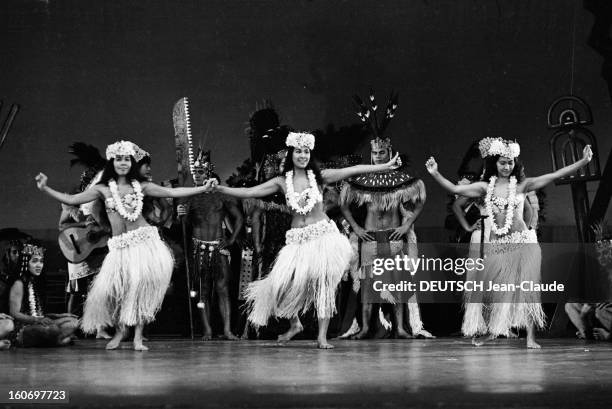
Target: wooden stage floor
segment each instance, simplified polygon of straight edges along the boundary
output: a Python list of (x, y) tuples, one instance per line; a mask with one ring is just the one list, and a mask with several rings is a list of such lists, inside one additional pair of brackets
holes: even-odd
[[(94, 408), (113, 407), (135, 408), (226, 407), (330, 407), (387, 408), (404, 407), (440, 408), (573, 408), (612, 407), (612, 343), (591, 343), (570, 339), (541, 339), (543, 350), (525, 350), (523, 340), (498, 340), (479, 348), (472, 347), (467, 339), (444, 338), (435, 340), (335, 341), (336, 350), (317, 350), (311, 341), (295, 341), (281, 347), (270, 341), (223, 341), (153, 340), (148, 343), (151, 351), (135, 352), (129, 349), (130, 343), (124, 343), (121, 350), (105, 351), (103, 341), (81, 340), (73, 347), (60, 349), (15, 349), (0, 352), (0, 390), (46, 389), (53, 388), (68, 390), (71, 402), (65, 406)], [(45, 407), (39, 403), (31, 407)]]

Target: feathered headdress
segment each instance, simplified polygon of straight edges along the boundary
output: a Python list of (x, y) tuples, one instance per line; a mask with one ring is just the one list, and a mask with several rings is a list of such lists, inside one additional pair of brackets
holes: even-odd
[(94, 178), (105, 166), (105, 160), (95, 146), (81, 142), (76, 142), (69, 146), (69, 153), (77, 157), (70, 160), (70, 166), (81, 165), (85, 167), (85, 170), (81, 173), (80, 180), (80, 190), (84, 191)]
[(352, 96), (358, 109), (357, 115), (363, 123), (367, 123), (372, 131), (374, 138), (371, 142), (372, 149), (388, 149), (390, 152), (392, 148), (390, 138), (384, 138), (384, 133), (395, 113), (398, 106), (398, 94), (391, 91), (383, 119), (379, 121), (377, 112), (379, 111), (374, 92), (371, 88), (368, 100), (368, 105), (357, 95)]

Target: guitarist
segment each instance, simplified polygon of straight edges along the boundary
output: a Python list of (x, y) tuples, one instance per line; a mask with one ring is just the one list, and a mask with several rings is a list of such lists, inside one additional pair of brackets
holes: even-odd
[[(66, 291), (69, 295), (67, 312), (77, 314), (81, 312), (82, 306), (87, 296), (87, 292), (91, 282), (99, 270), (106, 254), (108, 251), (107, 247), (94, 249), (83, 262), (77, 263), (68, 262), (68, 282)], [(72, 227), (82, 227), (87, 229), (87, 239), (92, 243), (100, 240), (110, 234), (110, 226), (106, 218), (102, 202), (98, 201), (76, 207), (62, 204), (62, 210), (59, 222), (59, 231)], [(111, 337), (104, 328), (98, 328), (96, 338), (110, 339)], [(74, 193), (78, 193), (96, 183), (91, 181), (85, 184), (85, 189), (77, 189)]]

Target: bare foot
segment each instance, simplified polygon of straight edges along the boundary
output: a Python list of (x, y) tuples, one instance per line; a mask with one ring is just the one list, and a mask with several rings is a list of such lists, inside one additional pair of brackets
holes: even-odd
[(230, 332), (226, 333), (225, 333), (218, 338), (221, 340), (228, 340), (232, 341), (239, 340), (239, 338), (232, 333)]
[(415, 334), (414, 335), (415, 338), (426, 339), (435, 339), (436, 337), (428, 331), (424, 329), (422, 329)]
[(527, 348), (530, 349), (541, 349), (541, 346), (533, 339), (527, 339)]
[(201, 339), (203, 341), (208, 341), (212, 340), (212, 334), (204, 334)]
[(578, 339), (584, 339), (582, 340), (586, 339), (586, 336), (584, 332), (579, 330), (579, 331), (576, 332), (576, 335)]
[(385, 328), (381, 326), (378, 330), (374, 335), (373, 338), (376, 339), (389, 339), (391, 336), (391, 332)]
[(108, 334), (105, 330), (101, 330), (96, 332), (96, 339), (102, 339), (109, 340), (112, 338), (110, 334)]
[(493, 339), (491, 336), (474, 336), (471, 341), (473, 345), (477, 347), (482, 346), (487, 342)]
[(64, 346), (73, 345), (74, 343), (73, 338), (69, 336), (59, 340), (58, 343), (60, 346)]
[(394, 331), (394, 337), (398, 339), (412, 339), (413, 337), (413, 336), (403, 329), (396, 329), (398, 330)]
[(335, 347), (329, 343), (326, 339), (320, 339), (318, 340), (317, 341), (317, 348), (320, 349), (332, 349)]
[(597, 340), (605, 341), (611, 339), (611, 333), (605, 329), (604, 328), (596, 327), (597, 328), (593, 328), (593, 337)]
[(507, 337), (509, 339), (515, 339), (519, 338), (519, 332), (514, 329), (510, 329), (509, 333)]
[(8, 340), (0, 340), (0, 350), (8, 350), (10, 348), (11, 344), (12, 343)]
[(351, 336), (350, 337), (351, 340), (360, 340), (364, 339), (369, 338), (369, 329), (367, 328), (363, 328), (363, 329), (356, 334), (355, 334)]
[(107, 344), (105, 348), (107, 350), (113, 350), (118, 348), (122, 339), (122, 334), (119, 334), (119, 336), (115, 335)]
[(149, 349), (149, 348), (145, 346), (141, 339), (140, 341), (134, 340), (133, 344), (134, 346), (134, 350), (137, 351), (148, 351)]
[(278, 342), (285, 342), (291, 340), (294, 336), (303, 331), (303, 327), (301, 323), (297, 324), (299, 325), (291, 326), (287, 332), (278, 336)]

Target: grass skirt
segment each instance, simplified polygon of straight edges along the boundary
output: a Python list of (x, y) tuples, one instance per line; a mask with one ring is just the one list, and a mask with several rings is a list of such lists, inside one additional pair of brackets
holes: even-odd
[(286, 244), (280, 251), (268, 276), (249, 285), (245, 296), (249, 313), (248, 319), (254, 326), (265, 326), (271, 316), (279, 318), (292, 318), (314, 306), (319, 319), (329, 318), (336, 312), (335, 299), (337, 287), (352, 257), (352, 249), (348, 239), (340, 233), (333, 221), (323, 220), (305, 227), (289, 229), (286, 234)]
[(172, 275), (174, 261), (170, 248), (161, 240), (156, 227), (146, 226), (111, 238), (108, 243), (109, 252), (91, 286), (86, 302), (81, 326), (84, 332), (93, 334), (99, 326), (114, 326), (119, 325), (132, 326), (146, 324), (154, 320), (156, 314), (161, 306)]
[[(525, 328), (532, 323), (538, 328), (543, 328), (545, 324), (545, 316), (540, 301), (540, 295), (536, 292), (525, 292), (521, 291), (503, 292), (478, 293), (477, 295), (467, 291), (464, 294), (464, 315), (462, 327), (462, 333), (466, 336), (471, 336), (489, 334), (493, 336), (509, 336), (511, 328)], [(518, 285), (524, 281), (531, 281), (539, 284), (541, 280), (541, 251), (535, 230), (527, 230), (520, 232), (515, 232), (505, 237), (501, 240), (494, 240), (485, 245), (486, 255), (483, 271), (469, 273), (465, 280), (483, 280), (487, 288), (489, 281), (498, 284), (514, 283)], [(472, 249), (469, 257), (478, 257), (477, 249)]]

